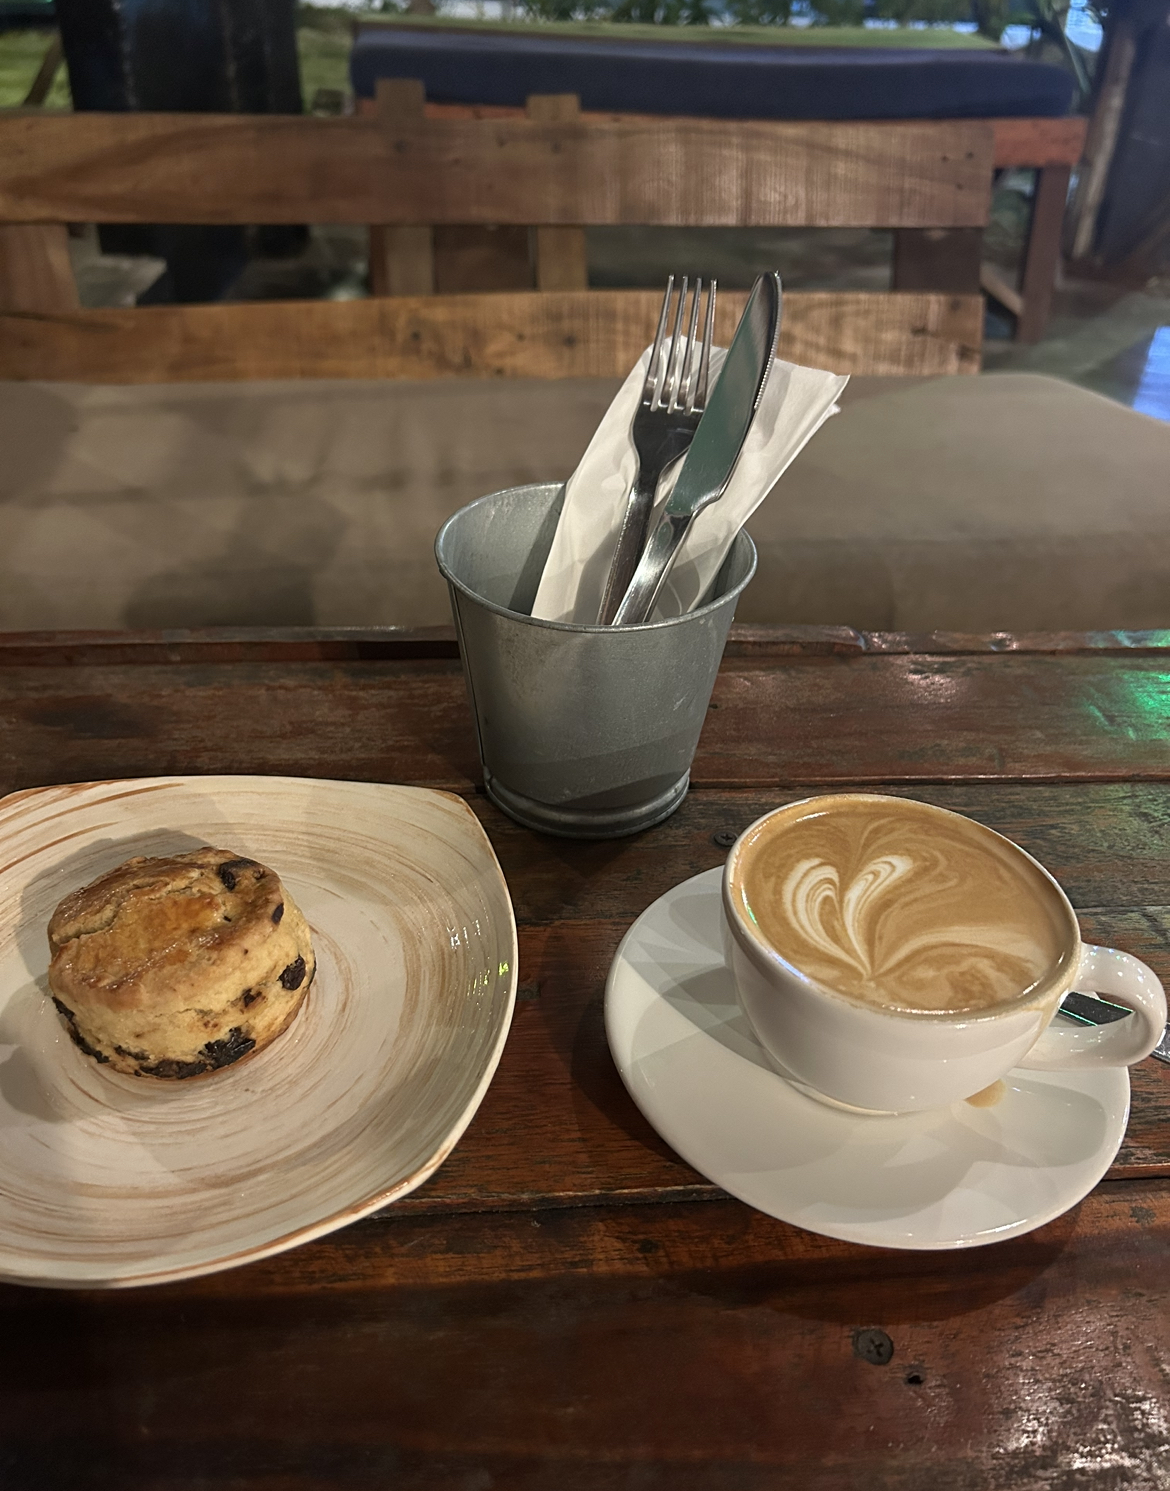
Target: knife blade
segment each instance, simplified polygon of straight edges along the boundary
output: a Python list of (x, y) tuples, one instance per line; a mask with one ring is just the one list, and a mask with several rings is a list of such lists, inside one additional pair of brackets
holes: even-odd
[(684, 539), (698, 513), (724, 495), (762, 397), (772, 363), (780, 324), (782, 296), (779, 274), (770, 272), (757, 278), (675, 484), (614, 617), (614, 625), (634, 625), (647, 620)]
[[(1057, 1013), (1082, 1024), (1099, 1025), (1115, 1022), (1132, 1014), (1130, 1010), (1094, 996), (1071, 991), (1065, 997)], [(1170, 1064), (1170, 1025), (1168, 1025), (1159, 1042), (1150, 1054), (1159, 1061)]]

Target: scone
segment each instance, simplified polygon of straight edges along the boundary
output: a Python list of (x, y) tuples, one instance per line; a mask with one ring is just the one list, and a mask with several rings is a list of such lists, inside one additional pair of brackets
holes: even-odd
[(229, 850), (205, 848), (175, 856), (131, 859), (62, 900), (47, 928), (52, 956), (48, 984), (72, 1039), (84, 1053), (123, 1073), (156, 1078), (188, 1078), (223, 1067), (271, 1043), (292, 1022), (314, 978), (315, 962), (308, 926), (273, 870)]

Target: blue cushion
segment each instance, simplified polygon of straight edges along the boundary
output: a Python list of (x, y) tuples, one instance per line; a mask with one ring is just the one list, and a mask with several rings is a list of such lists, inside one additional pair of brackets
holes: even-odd
[(1074, 80), (1060, 68), (992, 51), (715, 44), (609, 40), (371, 25), (359, 30), (351, 56), (351, 78), (358, 97), (373, 97), (377, 78), (421, 78), (429, 99), (438, 102), (523, 106), (529, 94), (576, 93), (584, 110), (760, 119), (859, 119), (1059, 116), (1069, 112)]

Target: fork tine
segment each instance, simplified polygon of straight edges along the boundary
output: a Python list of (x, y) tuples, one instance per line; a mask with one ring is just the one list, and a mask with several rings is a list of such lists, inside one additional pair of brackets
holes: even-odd
[(674, 285), (674, 275), (669, 275), (643, 389), (642, 402), (647, 403), (653, 408), (660, 408), (664, 370), (660, 369), (661, 360)]
[(690, 321), (687, 342), (686, 371), (685, 384), (679, 389), (679, 398), (684, 401), (683, 408), (688, 415), (694, 412), (694, 396), (697, 379), (697, 370), (695, 356), (697, 349), (697, 331), (703, 282), (700, 276), (696, 280), (692, 300)]
[(680, 292), (674, 322), (666, 387), (663, 398), (669, 412), (674, 412), (678, 406), (677, 399), (683, 362), (686, 350), (681, 334), (688, 284), (688, 279), (685, 275), (681, 281)]
[(710, 355), (714, 339), (714, 325), (717, 289), (717, 280), (711, 279), (709, 287), (704, 335), (700, 358), (696, 393), (693, 408), (701, 412), (705, 409), (707, 401)]

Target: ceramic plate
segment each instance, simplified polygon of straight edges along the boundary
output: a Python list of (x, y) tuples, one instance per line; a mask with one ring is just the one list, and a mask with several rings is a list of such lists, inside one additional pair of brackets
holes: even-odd
[(980, 1245), (1025, 1233), (1063, 1213), (1088, 1193), (1109, 1168), (1124, 1135), (1130, 1102), (1126, 1069), (1010, 1073), (994, 1106), (977, 1108), (962, 1102), (942, 1112), (870, 1118), (831, 1108), (800, 1093), (773, 1070), (741, 1012), (721, 948), (719, 868), (677, 886), (642, 914), (619, 947), (606, 989), (606, 1024), (611, 1051), (631, 1096), (657, 1131), (701, 1174), (759, 1210), (809, 1230), (849, 1241), (905, 1249), (952, 1249)]
[[(461, 799), (439, 792), (377, 784), (243, 776), (148, 779), (39, 789), (0, 800), (0, 1277), (23, 1283), (112, 1287), (188, 1277), (255, 1260), (335, 1229), (413, 1190), (441, 1164), (470, 1121), (496, 1068), (512, 1015), (516, 974), (516, 932), (505, 880), (479, 823)], [(265, 1051), (206, 1077), (171, 1084), (113, 1074), (73, 1047), (46, 995), (47, 921), (61, 897), (134, 854), (169, 854), (205, 844), (230, 848), (269, 864), (281, 876), (311, 925), (318, 975), (294, 1024)]]

